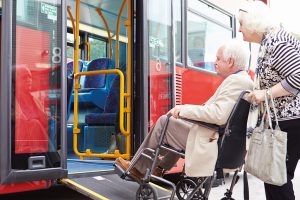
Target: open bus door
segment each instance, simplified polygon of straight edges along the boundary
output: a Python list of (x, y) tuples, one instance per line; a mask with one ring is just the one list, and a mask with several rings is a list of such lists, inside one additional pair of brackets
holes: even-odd
[(35, 0), (27, 0), (21, 1), (14, 0), (10, 1), (2, 1), (1, 52), (1, 116), (0, 133), (1, 137), (0, 144), (1, 151), (0, 160), (1, 169), (0, 180), (0, 194), (48, 187), (52, 184), (51, 180), (67, 177), (66, 163), (65, 114), (66, 107), (65, 102), (64, 70), (62, 70), (65, 63), (65, 19), (66, 1), (60, 0), (49, 0), (45, 1)]
[[(150, 86), (155, 88), (161, 80), (163, 86), (159, 91), (151, 92), (154, 101), (159, 103), (157, 108), (151, 112), (156, 112), (165, 106), (165, 102), (170, 88), (171, 75), (169, 70), (170, 62), (170, 57), (164, 55), (166, 51), (172, 52), (169, 47), (172, 43), (168, 41), (163, 51), (158, 47), (154, 47), (153, 63), (157, 62), (159, 71), (154, 71), (156, 65), (149, 62), (145, 65), (133, 62), (136, 57), (135, 52), (147, 51), (148, 42), (142, 40), (136, 41), (134, 36), (133, 29), (139, 34), (145, 34), (148, 39), (148, 28), (135, 28), (134, 20), (138, 23), (149, 20), (144, 16), (159, 3), (155, 0), (155, 6), (147, 7), (153, 1), (132, 1), (120, 0), (112, 2), (111, 0), (101, 1), (73, 1), (68, 2), (69, 27), (73, 29), (72, 33), (77, 34), (78, 29), (87, 35), (91, 34), (90, 29), (85, 26), (92, 24), (96, 33), (100, 30), (105, 34), (99, 35), (107, 40), (107, 53), (105, 58), (93, 57), (92, 53), (89, 53), (90, 61), (77, 60), (76, 56), (81, 54), (77, 52), (86, 40), (83, 33), (81, 38), (74, 35), (74, 62), (71, 61), (75, 76), (74, 91), (70, 99), (72, 105), (68, 122), (68, 143), (72, 144), (68, 150), (68, 178), (61, 181), (68, 186), (94, 199), (135, 199), (136, 192), (139, 186), (136, 182), (123, 181), (113, 170), (114, 158), (121, 156), (129, 160), (132, 155), (131, 144), (138, 145), (137, 137), (143, 138), (148, 129), (148, 116), (144, 118), (146, 125), (140, 121), (144, 113), (148, 113), (148, 99), (143, 95), (149, 91), (143, 85), (149, 85), (148, 75), (151, 74), (151, 82), (156, 82)], [(95, 93), (105, 90), (107, 86), (96, 88), (89, 88), (87, 77), (100, 75), (106, 79), (105, 84), (110, 83), (110, 72), (116, 73), (120, 80), (120, 87), (118, 91), (120, 98), (119, 104), (115, 102), (113, 106), (119, 110), (117, 113), (120, 119), (117, 124), (109, 123), (109, 120), (104, 120), (101, 116), (106, 113), (105, 109), (101, 110), (102, 102), (106, 104), (109, 98), (96, 97)], [(115, 130), (115, 126), (121, 131), (113, 134), (126, 135), (126, 148), (122, 149), (118, 148), (112, 153), (109, 148), (109, 140)], [(155, 31), (157, 37), (162, 37), (167, 41), (170, 36), (171, 17), (168, 16), (169, 23), (162, 23), (161, 32)], [(143, 97), (131, 102), (133, 95), (139, 86)], [(105, 60), (116, 65), (106, 68), (98, 62)], [(157, 187), (160, 197), (169, 195), (168, 191)], [(140, 131), (130, 128), (131, 124), (146, 128), (146, 131)], [(170, 1), (158, 13), (164, 13), (166, 8), (170, 14)], [(136, 71), (146, 72), (146, 77), (136, 75)], [(133, 8), (137, 7), (138, 16), (134, 16)], [(83, 66), (76, 69), (75, 63), (83, 63)], [(120, 27), (116, 27), (120, 16), (121, 22)], [(123, 40), (118, 48), (118, 37)], [(88, 48), (92, 51), (97, 47), (92, 45)], [(132, 85), (131, 74), (135, 80)], [(141, 108), (136, 108), (137, 101)], [(111, 39), (110, 35), (117, 35)], [(110, 46), (115, 47), (112, 52)], [(148, 61), (148, 54), (144, 58)], [(97, 12), (102, 18), (97, 17)], [(77, 20), (72, 23), (72, 18)], [(151, 29), (156, 29), (155, 24)], [(149, 72), (152, 65), (153, 71)], [(121, 11), (125, 5), (123, 14)], [(156, 101), (158, 95), (160, 101)], [(81, 59), (87, 58), (82, 55)], [(76, 17), (79, 13), (80, 19)], [(97, 68), (102, 66), (102, 70)]]

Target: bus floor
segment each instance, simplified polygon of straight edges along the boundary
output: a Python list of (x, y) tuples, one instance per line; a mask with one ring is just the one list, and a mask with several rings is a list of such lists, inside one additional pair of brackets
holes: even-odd
[[(123, 180), (118, 175), (114, 173), (114, 161), (110, 160), (94, 160), (96, 159), (87, 160), (71, 159), (70, 155), (67, 164), (69, 173), (67, 179), (62, 179), (61, 182), (70, 188), (86, 196), (91, 199), (102, 200), (131, 200), (136, 199), (136, 192), (139, 188), (139, 184), (135, 182)], [(154, 187), (157, 192), (160, 199), (166, 197), (167, 199), (171, 195), (170, 191), (160, 186), (151, 183)]]

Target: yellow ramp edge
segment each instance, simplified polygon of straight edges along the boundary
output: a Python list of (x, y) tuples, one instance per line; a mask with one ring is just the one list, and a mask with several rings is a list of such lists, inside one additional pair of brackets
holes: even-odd
[(109, 200), (109, 199), (89, 189), (69, 179), (61, 179), (61, 182), (68, 186), (69, 187), (79, 192), (84, 195), (89, 197), (95, 200)]

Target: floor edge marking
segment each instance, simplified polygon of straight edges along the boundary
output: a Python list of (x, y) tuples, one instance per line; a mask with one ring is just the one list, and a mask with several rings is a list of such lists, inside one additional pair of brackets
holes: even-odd
[(89, 194), (93, 194), (92, 195), (99, 198), (103, 200), (109, 200), (109, 199), (89, 189), (77, 183), (76, 182), (69, 179), (62, 179), (61, 181), (64, 183), (68, 183), (77, 187), (89, 193)]

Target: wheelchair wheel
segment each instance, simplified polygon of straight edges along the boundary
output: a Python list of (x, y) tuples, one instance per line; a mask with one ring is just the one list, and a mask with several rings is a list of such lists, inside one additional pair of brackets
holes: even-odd
[(220, 200), (236, 200), (234, 199), (229, 197), (225, 197)]
[[(185, 200), (191, 193), (196, 187), (197, 185), (194, 181), (188, 178), (186, 178), (178, 182), (178, 184), (176, 186), (176, 195), (179, 200)], [(201, 189), (199, 189), (194, 196), (193, 199), (201, 200), (203, 195)]]
[(136, 200), (156, 200), (158, 199), (158, 195), (156, 190), (153, 187), (153, 186), (148, 183), (142, 183), (136, 193)]

